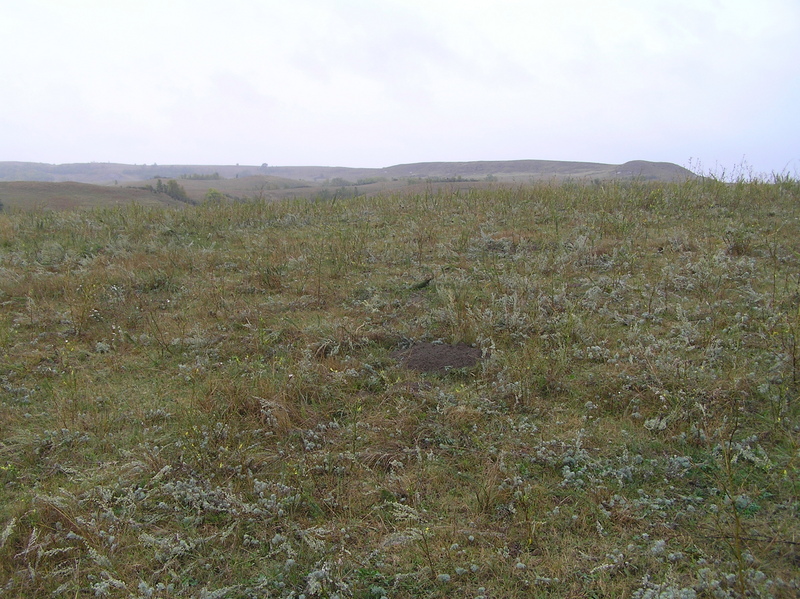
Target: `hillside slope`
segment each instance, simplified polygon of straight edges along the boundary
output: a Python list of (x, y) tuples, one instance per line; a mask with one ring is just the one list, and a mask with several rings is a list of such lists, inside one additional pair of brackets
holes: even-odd
[(135, 202), (145, 205), (174, 205), (179, 203), (163, 194), (157, 195), (146, 190), (129, 187), (97, 185), (72, 182), (0, 181), (0, 200), (5, 208), (17, 208), (28, 209), (40, 207), (63, 210), (64, 209), (85, 208), (123, 204)]

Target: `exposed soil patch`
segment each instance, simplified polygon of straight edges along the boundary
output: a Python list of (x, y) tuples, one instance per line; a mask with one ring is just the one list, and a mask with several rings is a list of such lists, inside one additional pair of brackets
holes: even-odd
[(481, 349), (462, 344), (452, 345), (420, 342), (408, 349), (395, 351), (391, 356), (400, 361), (408, 368), (423, 372), (429, 372), (444, 373), (452, 369), (471, 368), (481, 359)]

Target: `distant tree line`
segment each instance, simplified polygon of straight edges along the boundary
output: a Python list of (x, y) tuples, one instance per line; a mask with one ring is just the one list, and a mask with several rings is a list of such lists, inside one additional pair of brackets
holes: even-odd
[(386, 177), (379, 177), (361, 178), (354, 182), (338, 177), (326, 181), (326, 185), (342, 187), (358, 185), (367, 185), (386, 181)]
[[(477, 182), (481, 179), (473, 178), (464, 178), (460, 176), (443, 177), (435, 176), (425, 178), (419, 177), (417, 178), (411, 177), (406, 180), (409, 184), (416, 183), (449, 183), (472, 182)], [(493, 180), (488, 178), (485, 180)]]
[(222, 179), (218, 172), (215, 172), (211, 174), (183, 174), (179, 177), (182, 179), (197, 180), (217, 180)]
[[(177, 176), (183, 180), (217, 180), (222, 179), (218, 172), (215, 172), (210, 174), (194, 173), (183, 173)], [(167, 175), (161, 174), (157, 174), (149, 178), (154, 180), (161, 179), (167, 179), (171, 178)]]

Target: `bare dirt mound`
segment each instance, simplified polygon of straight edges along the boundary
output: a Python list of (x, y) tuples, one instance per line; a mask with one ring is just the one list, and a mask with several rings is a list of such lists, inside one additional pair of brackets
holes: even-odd
[(410, 348), (405, 350), (399, 350), (393, 353), (393, 357), (403, 363), (407, 368), (423, 372), (445, 373), (450, 370), (456, 369), (469, 368), (478, 363), (482, 353), (480, 349), (463, 344), (451, 345), (422, 342), (414, 345)]

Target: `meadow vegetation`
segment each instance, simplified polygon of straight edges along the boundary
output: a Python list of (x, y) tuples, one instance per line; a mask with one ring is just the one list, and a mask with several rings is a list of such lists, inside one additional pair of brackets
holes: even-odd
[[(800, 587), (800, 183), (789, 177), (728, 183), (706, 177), (681, 183), (614, 182), (546, 184), (319, 201), (216, 201), (176, 208), (133, 205), (69, 212), (0, 212), (0, 597), (391, 597), (797, 597)], [(483, 350), (479, 366), (436, 374), (407, 370), (392, 355), (418, 341), (471, 344)]]

